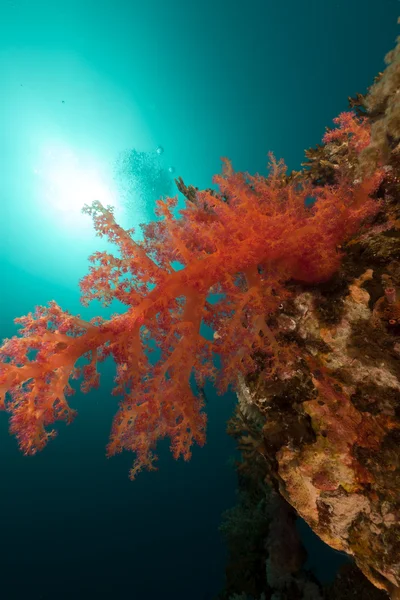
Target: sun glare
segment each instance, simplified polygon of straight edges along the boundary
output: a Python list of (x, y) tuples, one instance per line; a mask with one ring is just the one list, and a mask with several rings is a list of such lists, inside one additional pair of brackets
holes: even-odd
[(39, 196), (46, 205), (47, 209), (51, 208), (58, 212), (64, 213), (63, 217), (68, 221), (76, 223), (81, 220), (81, 210), (84, 205), (96, 200), (106, 205), (112, 205), (118, 208), (116, 195), (112, 188), (112, 177), (107, 174), (107, 165), (102, 165), (89, 157), (72, 149), (59, 145), (53, 145), (44, 150), (38, 166), (33, 170), (39, 182)]

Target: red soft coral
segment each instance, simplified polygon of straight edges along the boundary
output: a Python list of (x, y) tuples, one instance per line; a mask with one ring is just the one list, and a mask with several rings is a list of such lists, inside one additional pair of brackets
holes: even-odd
[[(93, 218), (96, 232), (118, 246), (119, 258), (103, 252), (92, 255), (89, 273), (81, 282), (84, 304), (95, 298), (108, 305), (115, 297), (128, 307), (127, 312), (104, 322), (98, 318), (88, 323), (63, 311), (54, 303), (16, 321), (23, 325), (20, 335), (4, 342), (0, 352), (0, 402), (11, 414), (11, 431), (17, 435), (21, 449), (29, 455), (41, 449), (54, 433), (46, 428), (59, 419), (70, 421), (74, 414), (65, 397), (72, 392), (67, 380), (83, 375), (82, 391), (98, 385), (97, 362), (112, 355), (117, 365), (115, 394), (123, 396), (112, 429), (108, 450), (109, 456), (126, 449), (137, 453), (131, 477), (143, 468), (152, 469), (155, 458), (154, 449), (158, 439), (169, 436), (174, 457), (190, 458), (192, 443), (204, 444), (206, 419), (202, 399), (192, 394), (190, 379), (193, 373), (199, 386), (216, 375), (220, 391), (236, 382), (238, 371), (249, 372), (256, 369), (255, 356), (257, 350), (270, 360), (271, 370), (276, 369), (285, 356), (265, 315), (275, 312), (287, 293), (283, 284), (291, 278), (311, 283), (328, 279), (341, 264), (337, 246), (357, 230), (362, 220), (376, 212), (377, 204), (369, 196), (378, 183), (373, 179), (356, 186), (344, 180), (332, 188), (314, 188), (285, 181), (285, 165), (271, 157), (271, 170), (267, 178), (234, 172), (226, 160), (223, 174), (215, 178), (221, 193), (197, 192), (196, 202), (189, 202), (177, 220), (173, 215), (176, 198), (157, 202), (157, 212), (161, 220), (143, 227), (144, 241), (134, 242), (132, 230), (126, 231), (115, 222), (112, 209), (95, 202), (84, 210)], [(201, 322), (210, 325), (215, 333), (212, 342), (200, 334)], [(156, 343), (161, 356), (155, 364), (150, 363), (149, 354)], [(74, 366), (81, 355), (89, 361), (80, 373)], [(216, 373), (212, 360), (214, 352), (221, 357), (221, 369)], [(312, 195), (316, 200), (312, 208), (305, 207), (305, 200)], [(218, 301), (211, 303), (208, 298), (211, 291), (220, 295)], [(171, 266), (175, 260), (182, 264), (179, 271)]]
[(347, 144), (354, 149), (357, 153), (361, 153), (361, 151), (369, 145), (371, 137), (371, 131), (366, 117), (357, 117), (355, 113), (351, 111), (347, 111), (339, 114), (333, 121), (337, 127), (327, 130), (323, 137), (323, 142), (327, 144), (335, 141), (336, 142)]

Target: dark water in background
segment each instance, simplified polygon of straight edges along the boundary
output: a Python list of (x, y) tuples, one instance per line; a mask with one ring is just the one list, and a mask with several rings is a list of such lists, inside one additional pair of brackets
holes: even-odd
[[(87, 254), (103, 247), (78, 208), (95, 197), (108, 201), (113, 186), (112, 167), (121, 151), (151, 152), (163, 145), (162, 165), (196, 186), (209, 186), (212, 175), (219, 170), (221, 156), (230, 156), (236, 169), (265, 172), (267, 150), (285, 158), (290, 168), (299, 168), (304, 149), (319, 142), (332, 118), (347, 107), (347, 97), (365, 89), (383, 67), (383, 56), (394, 44), (399, 3), (395, 0), (286, 1), (252, 0), (241, 2), (217, 0), (189, 3), (178, 0), (35, 2), (28, 0), (4, 0), (0, 5), (0, 339), (15, 334), (13, 319), (54, 298), (64, 308), (88, 317), (108, 313), (95, 305), (86, 310), (80, 307), (77, 280), (85, 274)], [(114, 373), (112, 363), (103, 366), (101, 389), (86, 396), (78, 395), (72, 400), (80, 415), (71, 427), (60, 427), (60, 436), (41, 454), (32, 458), (21, 457), (7, 431), (6, 414), (0, 414), (0, 597), (5, 600), (96, 599), (140, 599), (208, 600), (223, 586), (225, 551), (218, 530), (221, 512), (235, 502), (235, 473), (226, 465), (235, 447), (224, 431), (234, 403), (233, 395), (219, 398), (208, 389), (208, 446), (195, 449), (191, 464), (172, 461), (166, 442), (160, 446), (159, 472), (141, 474), (133, 484), (127, 477), (132, 458), (125, 454), (106, 461), (104, 451), (117, 400), (109, 395)], [(129, 206), (119, 197), (119, 215), (123, 223), (136, 224), (151, 219), (152, 207), (147, 190)], [(314, 563), (320, 577), (328, 577), (333, 559), (328, 551), (325, 561), (313, 539), (309, 545), (316, 548)]]

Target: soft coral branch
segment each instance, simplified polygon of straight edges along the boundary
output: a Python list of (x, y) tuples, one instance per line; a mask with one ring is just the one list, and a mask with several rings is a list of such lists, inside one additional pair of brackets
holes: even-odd
[[(223, 174), (215, 178), (221, 192), (197, 192), (177, 219), (172, 214), (176, 199), (157, 202), (157, 212), (161, 220), (143, 227), (144, 241), (134, 242), (131, 230), (126, 231), (116, 223), (112, 210), (96, 202), (84, 210), (92, 217), (98, 235), (105, 236), (119, 248), (119, 258), (104, 252), (95, 253), (89, 273), (81, 282), (84, 304), (96, 297), (107, 305), (115, 298), (129, 306), (127, 312), (104, 321), (96, 319), (88, 323), (61, 310), (54, 302), (17, 321), (22, 327), (19, 337), (6, 340), (0, 351), (0, 402), (11, 414), (11, 431), (16, 434), (22, 451), (29, 454), (41, 449), (55, 433), (47, 428), (58, 419), (70, 421), (75, 414), (65, 399), (72, 391), (67, 380), (81, 375), (74, 365), (82, 355), (89, 361), (83, 369), (83, 392), (98, 385), (97, 361), (112, 355), (117, 365), (115, 393), (123, 396), (113, 426), (107, 452), (111, 455), (126, 449), (137, 453), (131, 477), (143, 468), (154, 469), (156, 441), (169, 436), (174, 457), (190, 458), (192, 443), (204, 444), (206, 419), (202, 400), (192, 393), (190, 379), (193, 374), (199, 385), (216, 375), (212, 360), (214, 352), (220, 355), (222, 365), (217, 377), (220, 392), (236, 382), (238, 371), (249, 372), (256, 369), (255, 351), (269, 357), (272, 374), (287, 357), (266, 317), (274, 313), (288, 293), (283, 284), (291, 279), (312, 283), (328, 279), (338, 267), (341, 259), (336, 247), (359, 229), (361, 221), (377, 212), (377, 203), (369, 197), (378, 184), (379, 176), (357, 185), (341, 178), (336, 186), (329, 188), (314, 188), (307, 184), (288, 183), (285, 177), (285, 164), (271, 157), (270, 174), (268, 178), (234, 172), (229, 162), (225, 159)], [(211, 326), (215, 333), (211, 342), (199, 334), (202, 322)], [(150, 363), (149, 355), (155, 343), (161, 356), (155, 364)], [(211, 290), (221, 295), (214, 304), (207, 300)], [(316, 200), (313, 208), (307, 208), (304, 201), (312, 195)], [(176, 272), (171, 265), (177, 259), (183, 267)]]
[[(59, 420), (71, 421), (76, 413), (68, 405), (66, 397), (74, 392), (69, 384), (69, 379), (75, 375), (74, 366), (79, 357), (99, 345), (100, 340), (95, 326), (63, 311), (55, 302), (51, 302), (48, 307), (37, 307), (35, 312), (15, 320), (22, 327), (20, 331), (21, 338), (15, 337), (5, 341), (0, 349), (0, 405), (11, 413), (10, 429), (17, 437), (20, 446), (25, 454), (33, 454), (42, 449), (55, 434), (53, 430), (47, 431), (45, 427)], [(6, 405), (5, 395), (9, 390), (11, 398)]]

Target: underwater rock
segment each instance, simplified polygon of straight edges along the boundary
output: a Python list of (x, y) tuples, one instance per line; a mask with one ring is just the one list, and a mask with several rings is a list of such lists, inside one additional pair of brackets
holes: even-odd
[[(370, 143), (358, 161), (349, 141), (333, 132), (327, 132), (323, 144), (307, 151), (306, 171), (292, 173), (288, 179), (306, 179), (317, 185), (328, 185), (334, 182), (338, 172), (345, 170), (352, 178), (368, 172), (377, 164), (383, 165), (385, 175), (374, 197), (380, 202), (380, 210), (366, 228), (339, 250), (343, 255), (342, 267), (330, 281), (314, 285), (289, 284), (293, 300), (283, 305), (280, 315), (275, 318), (280, 331), (276, 339), (282, 349), (290, 345), (296, 358), (281, 365), (272, 379), (266, 375), (269, 366), (260, 364), (259, 372), (238, 380), (239, 411), (250, 419), (256, 415), (262, 431), (263, 443), (258, 442), (257, 450), (268, 467), (268, 479), (322, 540), (335, 549), (351, 555), (360, 570), (375, 587), (386, 591), (393, 600), (400, 597), (400, 206), (400, 145), (389, 143), (388, 135), (399, 140), (400, 106), (397, 100), (400, 68), (400, 37), (397, 47), (387, 58), (388, 68), (376, 80), (368, 95), (350, 99), (363, 116), (376, 123)], [(336, 583), (339, 598), (349, 583)], [(361, 593), (360, 597), (376, 597)]]
[[(252, 378), (240, 379), (238, 395), (242, 412), (248, 415), (264, 415), (263, 435), (270, 475), (282, 495), (322, 539), (333, 548), (353, 556), (358, 567), (375, 586), (394, 594), (400, 583), (400, 376), (399, 330), (392, 323), (397, 304), (392, 289), (400, 289), (396, 265), (391, 262), (383, 269), (375, 269), (375, 264), (353, 264), (359, 258), (350, 245), (340, 277), (348, 282), (341, 300), (341, 310), (334, 322), (326, 322), (318, 308), (322, 300), (321, 292), (316, 288), (305, 291), (300, 288), (288, 314), (283, 319), (283, 336), (287, 335), (286, 323), (295, 323), (295, 333), (298, 337), (298, 365), (293, 365), (292, 374), (286, 367), (284, 378), (254, 383)], [(358, 268), (358, 277), (349, 281), (349, 276)], [(374, 302), (370, 299), (379, 289), (380, 298)], [(390, 282), (390, 294), (384, 292)], [(334, 295), (332, 301), (338, 302), (338, 297)]]

